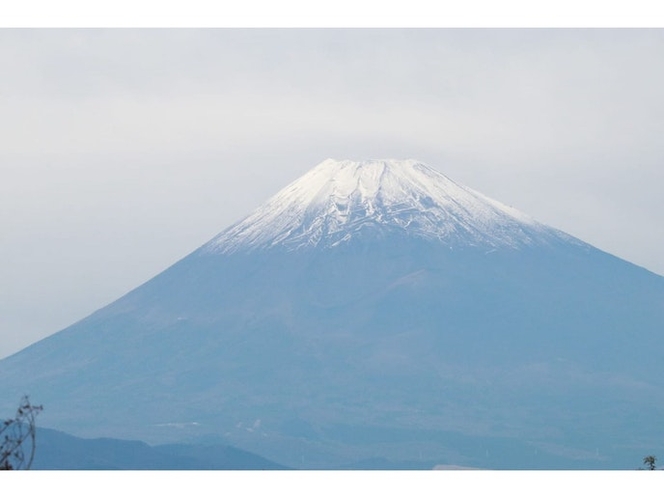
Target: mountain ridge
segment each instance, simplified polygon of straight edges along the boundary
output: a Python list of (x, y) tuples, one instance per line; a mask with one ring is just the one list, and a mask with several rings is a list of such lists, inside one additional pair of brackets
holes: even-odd
[(290, 470), (290, 468), (234, 447), (215, 442), (197, 443), (190, 442), (177, 445), (159, 445), (153, 446), (137, 440), (123, 440), (109, 437), (92, 439), (76, 437), (61, 431), (40, 427), (36, 428), (36, 451), (32, 469), (37, 470)]

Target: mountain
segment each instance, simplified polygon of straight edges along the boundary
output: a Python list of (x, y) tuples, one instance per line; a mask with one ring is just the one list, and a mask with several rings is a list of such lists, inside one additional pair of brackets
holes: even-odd
[(664, 278), (604, 252), (454, 182), (418, 161), (326, 161), (269, 199), (263, 206), (154, 278), (94, 314), (0, 362), (0, 409), (10, 414), (22, 393), (45, 407), (40, 423), (81, 436), (138, 439), (154, 444), (176, 443), (214, 433), (233, 445), (295, 468), (339, 468), (449, 465), (488, 468), (634, 468), (664, 437), (664, 378), (662, 374), (664, 306)]
[(108, 438), (84, 439), (51, 429), (38, 428), (36, 435), (37, 449), (31, 469), (36, 470), (286, 470), (287, 468), (256, 455), (222, 444), (188, 444), (151, 446), (141, 441), (131, 441)]

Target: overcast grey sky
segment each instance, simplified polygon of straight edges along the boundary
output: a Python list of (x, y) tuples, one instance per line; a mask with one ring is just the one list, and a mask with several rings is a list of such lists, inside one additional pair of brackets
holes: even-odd
[(664, 275), (664, 64), (664, 29), (609, 30), (461, 29), (415, 30), (267, 30), (235, 29), (125, 30), (1, 29), (0, 48), (0, 358), (81, 319), (149, 279), (252, 210), (272, 194), (326, 158), (417, 158), (452, 178), (622, 258)]

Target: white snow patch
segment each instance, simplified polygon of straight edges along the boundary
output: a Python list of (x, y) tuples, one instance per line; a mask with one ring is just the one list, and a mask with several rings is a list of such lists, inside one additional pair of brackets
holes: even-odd
[(281, 245), (293, 250), (321, 245), (332, 247), (349, 241), (360, 232), (368, 229), (405, 231), (411, 236), (444, 241), (450, 246), (480, 246), (489, 249), (500, 247), (516, 248), (558, 239), (575, 240), (570, 236), (539, 223), (519, 211), (454, 182), (442, 174), (415, 160), (337, 161), (329, 158), (283, 189), (243, 220), (225, 230), (204, 246), (205, 250), (227, 253)]

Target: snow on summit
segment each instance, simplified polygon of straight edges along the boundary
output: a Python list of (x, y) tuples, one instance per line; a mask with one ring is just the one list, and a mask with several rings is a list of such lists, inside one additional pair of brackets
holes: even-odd
[(293, 250), (317, 246), (332, 247), (348, 241), (362, 233), (401, 232), (409, 236), (441, 241), (450, 246), (518, 247), (560, 239), (570, 241), (571, 237), (537, 222), (524, 214), (454, 182), (442, 174), (416, 160), (391, 160), (341, 161), (327, 159), (279, 192), (247, 217), (221, 233), (204, 246), (205, 250), (224, 253), (280, 246)]

